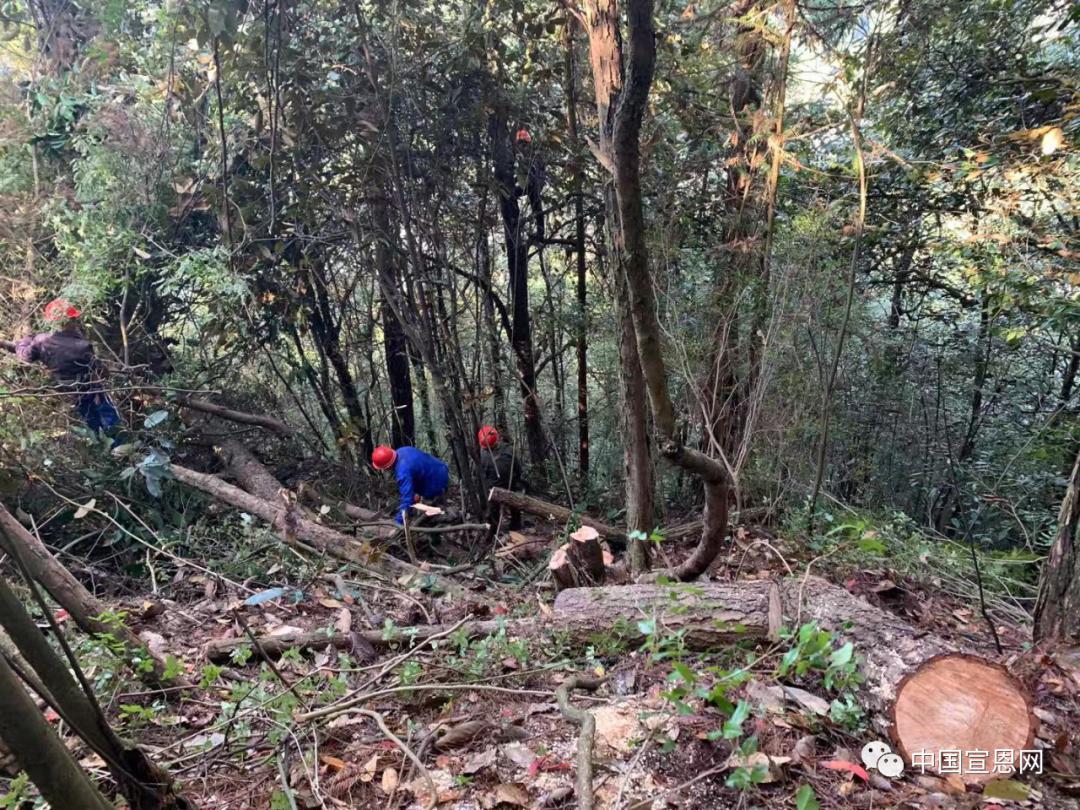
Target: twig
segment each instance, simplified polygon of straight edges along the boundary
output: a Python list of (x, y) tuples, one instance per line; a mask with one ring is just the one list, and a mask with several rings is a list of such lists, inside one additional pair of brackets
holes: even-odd
[(294, 694), (302, 706), (307, 709), (308, 705), (304, 698), (295, 685), (288, 680), (276, 665), (272, 658), (268, 655), (257, 637), (251, 630), (239, 609), (232, 609), (232, 615), (259, 653), (263, 660), (265, 660), (272, 672), (286, 689)]
[(452, 634), (468, 621), (468, 616), (447, 629), (426, 639), (408, 651), (396, 657), (386, 664), (379, 672), (372, 676), (364, 686), (347, 695), (336, 703), (314, 712), (308, 712), (300, 717), (311, 718), (319, 716), (321, 711), (325, 714), (332, 714), (331, 710), (336, 708), (342, 711), (369, 700), (369, 696), (361, 691), (367, 689), (385, 675), (433, 643)]
[(380, 713), (367, 709), (358, 709), (357, 712), (374, 720), (381, 732), (399, 748), (402, 752), (419, 770), (428, 785), (429, 793), (429, 799), (426, 806), (429, 810), (435, 807), (438, 802), (438, 793), (433, 779), (430, 773), (413, 751), (398, 737), (388, 728), (383, 717)]
[(593, 692), (602, 685), (606, 679), (585, 675), (573, 675), (555, 690), (555, 695), (560, 711), (565, 718), (581, 727), (577, 748), (577, 772), (575, 782), (579, 810), (592, 810), (594, 805), (593, 798), (592, 758), (595, 729), (595, 718), (591, 713), (576, 707), (570, 701), (570, 692), (578, 688)]

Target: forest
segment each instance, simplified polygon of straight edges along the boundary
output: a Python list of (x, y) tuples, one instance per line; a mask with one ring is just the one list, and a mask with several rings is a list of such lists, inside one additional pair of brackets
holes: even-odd
[(1050, 0), (0, 0), (0, 808), (173, 810), (359, 808), (611, 808), (1080, 808), (1080, 2)]

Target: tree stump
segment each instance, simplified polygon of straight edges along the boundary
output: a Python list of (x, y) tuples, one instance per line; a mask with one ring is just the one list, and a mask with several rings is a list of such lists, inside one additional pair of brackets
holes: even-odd
[[(911, 767), (942, 773), (956, 773), (967, 783), (976, 784), (1007, 775), (1020, 766), (1022, 751), (1032, 749), (1037, 725), (1028, 694), (1022, 685), (1001, 666), (973, 656), (959, 653), (938, 656), (927, 661), (906, 676), (897, 687), (897, 698), (892, 710), (893, 737), (900, 754)], [(1010, 752), (999, 759), (997, 752)]]
[(549, 568), (558, 590), (575, 587), (591, 586), (600, 584), (604, 581), (605, 567), (605, 557), (598, 530), (588, 526), (584, 526), (569, 536), (570, 540), (555, 551), (549, 563)]

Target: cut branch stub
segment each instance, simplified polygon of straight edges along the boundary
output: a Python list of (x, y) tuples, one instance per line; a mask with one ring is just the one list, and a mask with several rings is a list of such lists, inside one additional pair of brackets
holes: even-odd
[(1022, 685), (1001, 666), (973, 656), (958, 653), (938, 656), (925, 662), (900, 682), (892, 712), (894, 740), (904, 761), (916, 769), (957, 772), (966, 783), (976, 784), (1005, 775), (1021, 764), (1021, 752), (1032, 748), (1037, 725), (1028, 694)]

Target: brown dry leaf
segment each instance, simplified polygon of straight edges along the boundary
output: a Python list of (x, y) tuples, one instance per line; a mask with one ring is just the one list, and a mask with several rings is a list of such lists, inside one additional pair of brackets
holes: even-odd
[(504, 803), (511, 804), (523, 807), (529, 807), (531, 802), (528, 792), (521, 785), (514, 783), (504, 783), (499, 785), (495, 788), (494, 797), (497, 803)]
[(342, 607), (338, 614), (335, 624), (335, 629), (341, 634), (346, 635), (351, 631), (352, 621), (351, 613), (348, 608)]
[(462, 767), (462, 772), (467, 775), (475, 774), (487, 768), (492, 768), (496, 765), (497, 751), (495, 748), (489, 748), (483, 751), (473, 754), (466, 759)]
[(944, 776), (944, 780), (946, 785), (946, 791), (958, 795), (966, 793), (966, 785), (962, 777), (957, 774), (950, 773)]
[(361, 769), (360, 781), (367, 782), (371, 782), (373, 779), (378, 767), (378, 753), (371, 755), (370, 759), (365, 762)]
[(536, 756), (529, 748), (522, 744), (518, 743), (511, 743), (503, 746), (501, 750), (506, 758), (519, 767), (528, 769), (535, 760)]
[(544, 603), (538, 593), (537, 595), (537, 600), (540, 612), (545, 618), (550, 617), (554, 615), (554, 613), (550, 606)]
[(466, 745), (491, 728), (491, 723), (486, 720), (476, 720), (462, 723), (452, 728), (435, 742), (435, 748), (444, 751)]
[(392, 768), (388, 768), (383, 772), (380, 786), (383, 792), (390, 796), (395, 791), (399, 783), (399, 777), (396, 769)]
[(784, 685), (783, 689), (786, 695), (804, 708), (818, 715), (823, 716), (828, 715), (829, 711), (829, 703), (823, 699), (805, 690), (795, 687)]
[(767, 712), (782, 713), (784, 709), (784, 691), (781, 686), (767, 684), (757, 679), (752, 679), (747, 688), (747, 694), (754, 703), (764, 708)]
[(318, 600), (320, 605), (330, 609), (338, 609), (343, 607), (343, 603), (336, 599), (330, 598), (322, 598)]
[(337, 757), (327, 754), (320, 754), (319, 758), (321, 762), (336, 771), (344, 771), (348, 766), (345, 761)]
[(816, 765), (816, 738), (812, 735), (803, 735), (796, 743), (792, 752), (792, 761), (809, 770), (813, 770)]
[(782, 767), (792, 761), (792, 757), (771, 757), (763, 752), (758, 751), (746, 757), (742, 756), (736, 752), (730, 756), (726, 763), (728, 769), (743, 767), (753, 770), (760, 768), (764, 768), (766, 772), (764, 776), (760, 781), (764, 783), (770, 783), (778, 781), (784, 778)]

